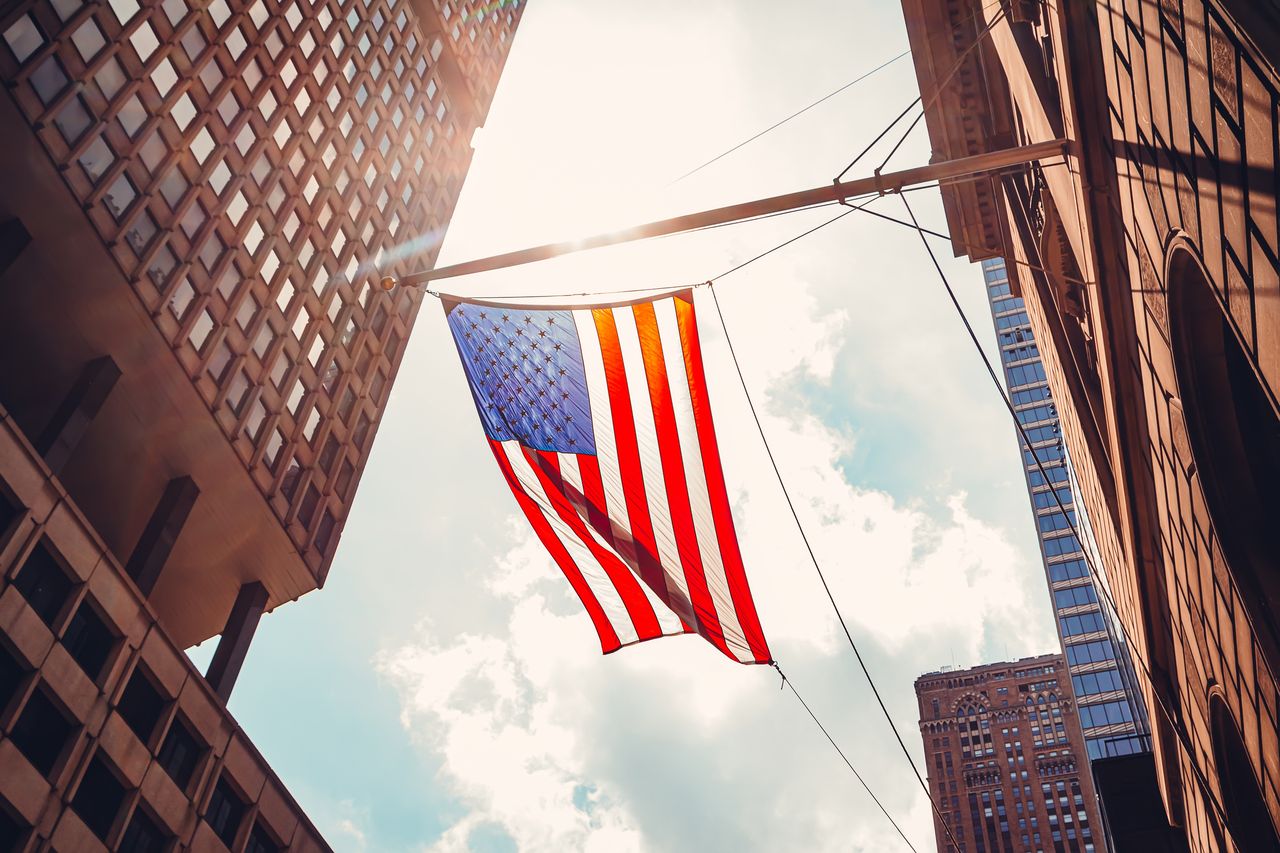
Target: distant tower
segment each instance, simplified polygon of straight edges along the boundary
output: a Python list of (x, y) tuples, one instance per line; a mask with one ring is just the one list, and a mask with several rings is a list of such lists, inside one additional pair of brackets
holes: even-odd
[[(422, 297), (419, 291), (382, 292), (376, 279), (432, 265), (470, 163), (472, 132), (483, 123), (522, 10), (517, 2), (459, 0), (16, 0), (0, 16), (0, 394), (0, 849), (230, 850), (323, 849), (323, 842), (224, 708), (261, 614), (319, 587), (326, 577)], [(206, 677), (192, 668), (181, 649), (222, 634)]]
[[(915, 684), (930, 793), (963, 853), (1033, 853), (1052, 850), (1061, 853), (1103, 853), (1105, 846), (1076, 707), (1061, 655), (1048, 655), (922, 675)], [(940, 853), (954, 853), (949, 838), (935, 813), (935, 836)]]
[[(997, 258), (981, 262), (1006, 381), (1019, 418), (1031, 442), (1030, 449), (1018, 438), (1057, 628), (1077, 701), (1090, 760), (1150, 750), (1146, 716), (1122, 634), (1116, 629), (1115, 618), (1089, 572), (1084, 549), (1093, 549), (1086, 516), (1078, 509), (1071, 468), (1060, 433), (1058, 417), (1023, 300), (1012, 295), (1004, 261)], [(1032, 454), (1033, 449), (1051, 481), (1042, 476)], [(1076, 525), (1086, 540), (1081, 543), (1070, 529)], [(1103, 569), (1095, 550), (1091, 550), (1095, 567)]]

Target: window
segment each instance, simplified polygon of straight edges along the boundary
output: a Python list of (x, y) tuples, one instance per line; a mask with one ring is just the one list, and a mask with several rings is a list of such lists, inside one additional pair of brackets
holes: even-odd
[(19, 64), (23, 63), (44, 44), (44, 39), (30, 15), (23, 15), (4, 32), (4, 39)]
[(237, 832), (246, 811), (246, 804), (231, 787), (226, 777), (222, 776), (215, 787), (204, 817), (209, 826), (229, 849), (233, 846)]
[(40, 687), (31, 695), (10, 734), (10, 739), (38, 771), (47, 778), (51, 775), (56, 763), (72, 733), (74, 727), (67, 717), (46, 693), (44, 688)]
[(19, 661), (9, 650), (6, 645), (0, 644), (0, 714), (4, 711), (15, 696), (22, 681), (28, 670)]
[(161, 853), (168, 847), (169, 839), (158, 823), (154, 820), (139, 806), (135, 811), (116, 849), (117, 853)]
[(34, 69), (29, 79), (32, 87), (43, 104), (49, 106), (63, 90), (68, 82), (67, 76), (56, 56), (50, 56)]
[(164, 710), (166, 700), (142, 667), (138, 666), (134, 671), (115, 710), (144, 744), (148, 744)]
[(1054, 602), (1055, 608), (1065, 608), (1097, 603), (1096, 594), (1091, 584), (1054, 591)]
[(31, 552), (14, 580), (14, 585), (45, 624), (51, 627), (71, 594), (73, 582), (42, 540)]
[(126, 788), (103, 758), (103, 754), (100, 750), (91, 761), (85, 772), (72, 802), (72, 808), (90, 830), (101, 839), (105, 841), (110, 833), (125, 796)]
[(62, 642), (69, 654), (77, 663), (91, 680), (96, 682), (116, 643), (116, 636), (86, 597), (80, 604), (63, 634)]
[(1072, 666), (1084, 664), (1116, 660), (1110, 641), (1105, 640), (1096, 641), (1066, 645), (1066, 651), (1068, 662)]
[(284, 847), (276, 842), (261, 822), (255, 822), (245, 848), (245, 853), (279, 853)]
[(185, 722), (179, 717), (175, 717), (167, 735), (156, 757), (157, 762), (162, 766), (180, 790), (186, 792), (193, 776), (204, 748)]
[(1092, 612), (1064, 617), (1059, 620), (1065, 637), (1104, 630), (1103, 617), (1097, 612)]
[(1280, 528), (1274, 523), (1280, 512), (1280, 416), (1210, 282), (1190, 252), (1176, 248), (1169, 263), (1169, 310), (1175, 369), (1183, 399), (1174, 403), (1182, 409), (1200, 482), (1230, 572), (1242, 588), (1242, 601), (1257, 632), (1261, 649), (1273, 671), (1280, 665)]
[(1082, 728), (1110, 725), (1117, 725), (1132, 721), (1132, 713), (1127, 703), (1116, 701), (1090, 705), (1080, 705), (1079, 714)]

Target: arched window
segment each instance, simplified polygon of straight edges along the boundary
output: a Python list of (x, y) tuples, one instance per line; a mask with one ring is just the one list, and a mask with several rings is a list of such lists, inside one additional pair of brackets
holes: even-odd
[(1241, 344), (1199, 262), (1184, 248), (1176, 248), (1170, 258), (1168, 281), (1169, 307), (1175, 367), (1192, 456), (1227, 564), (1240, 587), (1245, 607), (1273, 672), (1280, 669), (1280, 417), (1245, 348)]
[(1280, 852), (1280, 838), (1272, 821), (1251, 765), (1247, 750), (1240, 733), (1221, 695), (1216, 693), (1210, 699), (1210, 719), (1213, 750), (1223, 794), (1222, 805), (1226, 813), (1228, 832), (1242, 850)]

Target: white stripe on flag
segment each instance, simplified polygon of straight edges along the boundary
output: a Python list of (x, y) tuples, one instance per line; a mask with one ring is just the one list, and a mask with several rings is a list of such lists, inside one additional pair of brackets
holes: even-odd
[(725, 572), (714, 521), (697, 432), (680, 334), (673, 299), (653, 302), (669, 384), (697, 542), (707, 584), (715, 605), (726, 644), (730, 646), (740, 661), (754, 662), (754, 655), (742, 631)]
[(631, 308), (614, 308), (613, 312), (616, 322), (620, 347), (631, 399), (645, 489), (657, 546), (673, 608), (682, 615), (691, 627), (699, 627), (677, 545), (662, 468), (659, 443), (635, 317)]
[(621, 596), (603, 568), (587, 546), (559, 515), (545, 493), (536, 474), (516, 440), (500, 442), (503, 451), (521, 488), (536, 504), (580, 571), (623, 645), (637, 641), (638, 633)]
[[(663, 635), (677, 635), (685, 633), (680, 619), (643, 581), (635, 571), (636, 587), (642, 591), (653, 610)], [(587, 530), (593, 541), (605, 550), (616, 555), (617, 551), (592, 527), (585, 509), (578, 514), (583, 520)], [(576, 455), (565, 453), (557, 453), (561, 472), (568, 483), (568, 471), (571, 466), (575, 474), (579, 471)], [(574, 488), (581, 488), (580, 484)]]
[(569, 453), (556, 453), (560, 466), (560, 472), (565, 485), (565, 493), (577, 516), (590, 528), (590, 523), (584, 489), (576, 455)]
[(589, 396), (596, 453), (606, 500), (606, 510), (617, 547), (616, 551), (633, 572), (637, 572), (639, 567), (621, 476), (601, 347), (593, 315), (590, 310), (574, 310), (573, 314), (582, 352)]

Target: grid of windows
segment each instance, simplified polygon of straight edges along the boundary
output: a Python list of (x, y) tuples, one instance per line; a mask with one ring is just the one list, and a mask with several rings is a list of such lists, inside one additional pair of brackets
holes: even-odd
[[(430, 263), (470, 162), (469, 138), (491, 94), (521, 8), (515, 3), (437, 3), (439, 18), (420, 19), (410, 0), (115, 0), (99, 5), (74, 0), (28, 0), (1, 39), (0, 71), (52, 160), (314, 572), (326, 567), (422, 296), (413, 288), (385, 294), (375, 285), (379, 275), (400, 275)], [(444, 73), (451, 62), (462, 66), (462, 75)]]
[[(995, 258), (981, 264), (1007, 381), (1019, 422), (1023, 425), (1029, 445), (1020, 442), (1029, 488), (1062, 640), (1075, 639), (1109, 631), (1075, 528), (1087, 526), (1087, 519), (1077, 518), (1066, 453), (1061, 440), (1058, 418), (1033, 331), (1021, 299), (1012, 293), (1004, 261)], [(1116, 666), (1116, 647), (1110, 639), (1064, 646), (1084, 720), (1086, 704), (1094, 697), (1129, 690)], [(1107, 753), (1092, 737), (1086, 741), (1090, 756)], [(1136, 733), (1132, 711), (1125, 722)], [(1104, 661), (1114, 665), (1109, 669), (1097, 670)], [(1070, 581), (1071, 587), (1057, 588)]]

